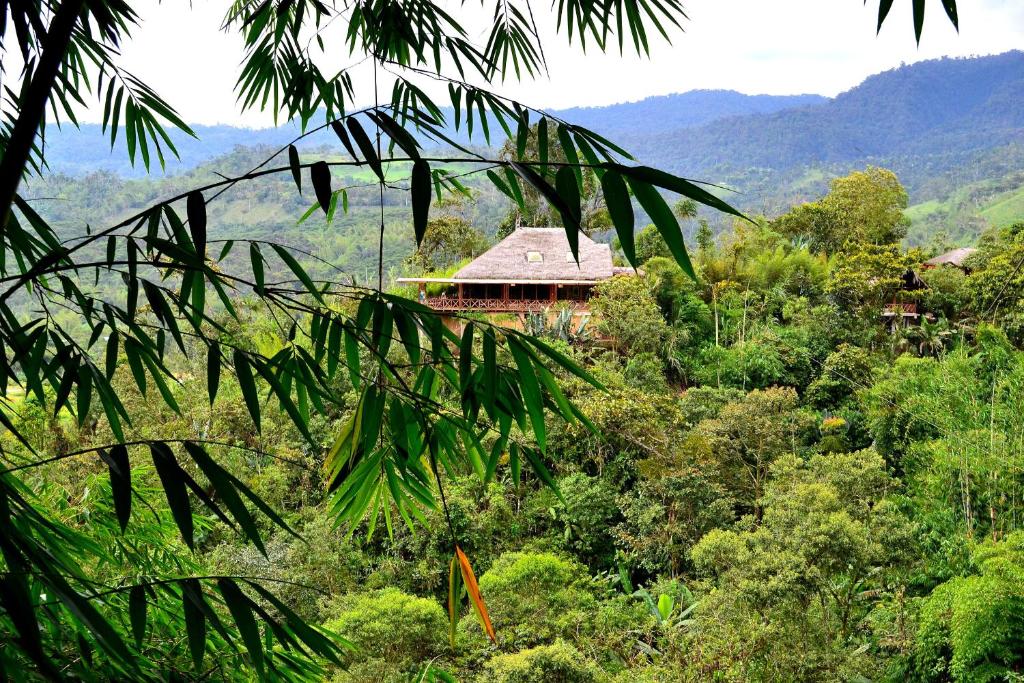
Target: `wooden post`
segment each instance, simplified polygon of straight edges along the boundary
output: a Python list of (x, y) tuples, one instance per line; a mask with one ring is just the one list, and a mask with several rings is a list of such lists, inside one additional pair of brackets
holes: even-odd
[(458, 290), (458, 301), (461, 303), (463, 299), (463, 284), (459, 282), (457, 286)]
[(552, 302), (557, 301), (557, 291), (558, 285), (549, 285), (550, 291), (549, 297)]
[(507, 282), (502, 285), (502, 300), (506, 301), (510, 300), (510, 286)]

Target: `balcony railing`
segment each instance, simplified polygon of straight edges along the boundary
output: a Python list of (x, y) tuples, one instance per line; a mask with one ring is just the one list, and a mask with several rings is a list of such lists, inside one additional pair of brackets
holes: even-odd
[(892, 302), (887, 304), (886, 304), (883, 310), (883, 314), (894, 315), (913, 316), (917, 315), (917, 303)]
[(558, 303), (570, 303), (576, 310), (587, 311), (587, 302), (575, 301), (564, 301), (558, 302), (549, 300), (523, 299), (473, 298), (441, 297), (429, 297), (426, 301), (427, 305), (436, 310), (451, 311), (521, 312), (540, 312)]

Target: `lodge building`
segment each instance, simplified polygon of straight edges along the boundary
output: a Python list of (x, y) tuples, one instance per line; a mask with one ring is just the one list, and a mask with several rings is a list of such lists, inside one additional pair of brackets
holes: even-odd
[[(436, 310), (511, 313), (539, 312), (559, 302), (569, 302), (577, 311), (585, 311), (595, 285), (620, 273), (634, 273), (633, 269), (614, 266), (609, 245), (595, 242), (584, 234), (579, 234), (579, 262), (573, 257), (564, 228), (519, 227), (499, 243), (448, 278), (430, 277), (397, 278), (399, 283), (418, 285), (419, 299)], [(427, 295), (428, 284), (436, 291), (435, 284), (443, 287), (441, 294)]]

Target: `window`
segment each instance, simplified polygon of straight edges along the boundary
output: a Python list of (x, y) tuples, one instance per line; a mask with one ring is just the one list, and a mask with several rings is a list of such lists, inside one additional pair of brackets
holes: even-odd
[(543, 256), (541, 252), (537, 251), (527, 251), (527, 262), (532, 263), (538, 263), (543, 262)]

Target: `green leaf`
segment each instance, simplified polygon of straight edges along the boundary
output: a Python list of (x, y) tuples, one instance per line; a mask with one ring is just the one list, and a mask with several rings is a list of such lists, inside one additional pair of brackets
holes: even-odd
[(380, 160), (370, 139), (357, 119), (353, 117), (347, 117), (346, 123), (351, 134), (368, 164), (380, 180), (383, 180), (383, 172)]
[(137, 645), (140, 649), (145, 636), (147, 604), (144, 585), (136, 585), (131, 588), (129, 592), (129, 618), (133, 635)]
[(538, 123), (537, 135), (538, 151), (538, 159), (541, 165), (542, 173), (547, 173), (547, 165), (549, 156), (548, 122), (547, 118), (542, 116)]
[(876, 31), (879, 32), (890, 11), (893, 4), (894, 0), (880, 0), (878, 14), (877, 27)]
[(244, 645), (249, 653), (252, 662), (258, 672), (262, 673), (264, 664), (263, 660), (264, 656), (259, 630), (253, 615), (249, 600), (234, 581), (228, 578), (220, 578), (217, 584), (220, 592), (237, 627)]
[(301, 163), (297, 148), (293, 145), (289, 145), (288, 150), (289, 164), (294, 181), (299, 192), (302, 193)]
[(183, 608), (188, 644), (194, 665), (197, 670), (201, 668), (206, 646), (206, 612), (209, 608), (205, 603), (202, 593), (202, 589), (197, 579), (186, 579), (181, 582)]
[(207, 382), (209, 401), (212, 407), (218, 392), (220, 378), (222, 357), (219, 344), (213, 340), (208, 347), (207, 360)]
[(315, 284), (310, 277), (298, 262), (285, 247), (277, 244), (271, 244), (272, 247), (279, 257), (314, 297), (323, 304), (323, 298)]
[(925, 0), (912, 0), (915, 37), (919, 46), (922, 33), (925, 14)]
[(546, 449), (546, 430), (544, 418), (543, 399), (541, 392), (540, 385), (528, 352), (519, 340), (514, 337), (509, 337), (507, 341), (508, 347), (519, 371), (519, 383), (522, 393), (523, 401), (529, 415), (535, 437), (542, 452)]
[(943, 7), (949, 19), (957, 31), (959, 31), (958, 14), (956, 0), (942, 0)]
[(145, 397), (147, 389), (147, 382), (145, 370), (145, 365), (142, 359), (142, 352), (138, 344), (130, 338), (126, 338), (124, 348), (128, 363), (137, 386), (141, 394)]
[(531, 448), (525, 448), (519, 449), (526, 457), (534, 471), (546, 486), (550, 488), (565, 506), (566, 502), (553, 477), (537, 453)]
[[(559, 213), (566, 230), (567, 235), (570, 235), (572, 230), (579, 232), (581, 227), (575, 213), (566, 203), (558, 191), (553, 187), (531, 167), (511, 161), (510, 166), (527, 182), (535, 188)], [(573, 251), (573, 255), (578, 261), (578, 253)], [(570, 245), (573, 240), (570, 236)]]
[(715, 195), (689, 180), (652, 168), (644, 166), (624, 166), (620, 164), (606, 164), (604, 168), (617, 170), (628, 179), (636, 179), (682, 195), (702, 204), (728, 214), (734, 215), (745, 220), (750, 220), (743, 213)]
[(314, 163), (310, 168), (310, 177), (318, 203), (325, 214), (329, 212), (332, 194), (331, 183), (331, 174), (329, 166), (326, 162), (321, 160)]
[(197, 254), (201, 258), (205, 257), (207, 237), (207, 215), (205, 199), (200, 191), (191, 191), (187, 197), (187, 213), (193, 245)]
[(582, 173), (582, 169), (579, 164), (579, 158), (571, 136), (569, 128), (563, 124), (558, 124), (556, 129), (558, 140), (564, 154), (571, 167), (571, 170), (577, 182), (578, 187), (582, 187), (583, 182)]
[(459, 375), (460, 391), (465, 395), (471, 382), (472, 371), (473, 340), (475, 327), (473, 322), (468, 322), (464, 328), (459, 347)]
[(636, 261), (634, 231), (635, 220), (633, 208), (628, 189), (620, 173), (610, 169), (605, 171), (601, 179), (601, 183), (606, 205), (614, 225), (624, 254), (630, 264), (636, 267)]
[(123, 444), (117, 444), (108, 451), (102, 449), (99, 454), (108, 466), (115, 512), (123, 534), (130, 517), (132, 497), (131, 475), (129, 459), (127, 449)]
[(239, 496), (231, 475), (212, 459), (203, 447), (197, 443), (186, 441), (183, 446), (193, 460), (210, 482), (216, 492), (217, 496), (238, 523), (246, 537), (266, 556), (266, 550), (258, 531), (254, 518)]
[(253, 241), (250, 245), (250, 261), (257, 293), (259, 293), (265, 288), (265, 281), (264, 260), (258, 244)]
[(332, 121), (331, 124), (332, 129), (340, 140), (351, 158), (356, 161), (359, 159), (352, 144), (351, 140), (343, 125), (338, 121)]
[(260, 413), (260, 403), (256, 384), (250, 362), (243, 351), (236, 349), (233, 354), (233, 360), (236, 373), (246, 406), (252, 418), (257, 431), (261, 432)]
[(456, 628), (461, 615), (461, 599), (463, 592), (463, 586), (461, 572), (457, 559), (454, 554), (450, 563), (449, 574), (448, 608), (449, 620), (449, 638), (451, 647), (455, 647)]
[(676, 261), (687, 275), (696, 280), (695, 272), (689, 258), (678, 221), (663, 197), (654, 186), (644, 181), (629, 177), (629, 184), (638, 201), (647, 213), (663, 238)]
[(174, 520), (180, 531), (184, 541), (189, 548), (194, 549), (194, 531), (193, 520), (185, 480), (185, 475), (170, 448), (164, 442), (155, 442), (150, 444), (150, 452), (168, 502)]
[[(556, 188), (558, 193), (562, 198), (571, 217), (573, 226), (579, 226), (581, 222), (581, 197), (580, 192), (573, 169), (567, 166), (563, 166), (556, 172)], [(571, 227), (568, 222), (566, 226), (566, 233), (571, 251), (578, 262), (579, 242), (579, 227)]]
[(411, 175), (411, 196), (415, 236), (418, 247), (422, 242), (427, 225), (431, 200), (431, 189), (432, 183), (429, 163), (421, 158), (414, 162)]

